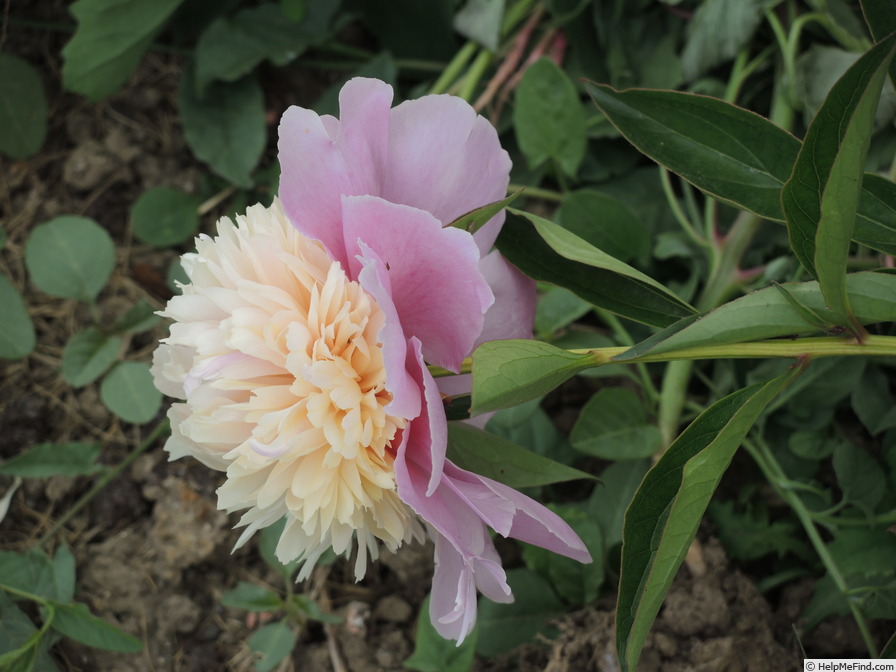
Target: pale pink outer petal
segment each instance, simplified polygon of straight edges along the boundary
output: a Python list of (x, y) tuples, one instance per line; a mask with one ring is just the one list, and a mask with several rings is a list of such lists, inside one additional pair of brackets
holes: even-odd
[(343, 198), (343, 224), (351, 278), (360, 270), (360, 243), (364, 244), (383, 261), (391, 284), (391, 295), (406, 337), (420, 338), (426, 361), (457, 372), (482, 330), (485, 313), (495, 299), (479, 268), (479, 251), (470, 234), (457, 228), (443, 228), (438, 220), (427, 212), (372, 196), (355, 196)]
[(508, 487), (462, 469), (442, 457), (440, 478), (433, 484), (433, 459), (444, 455), (443, 436), (447, 438), (447, 427), (434, 380), (424, 365), (416, 339), (411, 339), (407, 359), (412, 375), (424, 390), (427, 409), (406, 429), (395, 459), (395, 470), (399, 496), (429, 525), (436, 542), (436, 564), (430, 610), (434, 627), (444, 636), (460, 640), (469, 633), (475, 620), (475, 589), (494, 601), (512, 600), (509, 586), (485, 524), (505, 536), (512, 536), (584, 562), (591, 562), (589, 552), (573, 530), (561, 518), (538, 503)]
[[(468, 103), (454, 96), (437, 95), (404, 102), (391, 111), (386, 177), (381, 195), (387, 200), (412, 206), (430, 212), (445, 225), (471, 210), (505, 198), (511, 165), (509, 155), (501, 147), (496, 130), (486, 119), (478, 115)], [(505, 216), (502, 212), (477, 232), (476, 241), (483, 255), (490, 251)]]
[(531, 339), (536, 305), (536, 287), (534, 281), (523, 274), (503, 258), (496, 249), (480, 260), (479, 268), (495, 296), (495, 301), (486, 314), (483, 329), (475, 344), (476, 346), (487, 341), (501, 339)]
[(345, 266), (346, 258), (343, 246), (341, 216), (341, 195), (379, 194), (385, 168), (392, 88), (380, 80), (355, 78), (347, 83), (340, 92), (341, 121), (337, 122), (331, 118), (321, 119), (314, 111), (292, 106), (284, 114), (280, 123), (278, 148), (281, 167), (279, 196), (290, 219), (300, 232), (323, 243), (333, 258)]
[(421, 412), (421, 392), (417, 384), (408, 372), (406, 362), (408, 349), (400, 320), (392, 299), (392, 289), (389, 275), (382, 260), (363, 243), (360, 248), (359, 263), (363, 265), (358, 275), (358, 281), (367, 293), (371, 295), (385, 316), (385, 322), (377, 337), (383, 348), (384, 365), (386, 372), (386, 388), (392, 395), (392, 399), (386, 408), (388, 413), (407, 419), (416, 418)]

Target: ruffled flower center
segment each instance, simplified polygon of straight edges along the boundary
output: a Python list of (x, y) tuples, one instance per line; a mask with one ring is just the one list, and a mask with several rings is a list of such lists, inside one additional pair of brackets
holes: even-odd
[[(357, 542), (356, 576), (363, 576), (369, 555), (377, 557), (377, 539), (393, 550), (409, 539), (422, 537), (421, 525), (397, 495), (393, 464), (396, 448), (408, 420), (390, 414), (382, 345), (377, 339), (386, 319), (382, 310), (357, 282), (349, 280), (339, 263), (332, 261), (321, 244), (299, 234), (276, 205), (269, 209), (251, 208), (235, 227), (228, 219), (220, 221), (218, 238), (198, 240), (197, 254), (188, 260), (191, 283), (168, 306), (166, 314), (176, 320), (166, 347), (192, 347), (189, 369), (182, 375), (189, 413), (175, 432), (222, 461), (229, 478), (219, 490), (219, 506), (230, 511), (248, 508), (240, 523), (247, 526), (241, 544), (256, 530), (289, 515), (276, 551), (284, 562), (299, 557), (306, 562), (299, 577), (306, 576), (322, 553), (332, 547), (336, 553), (349, 553)], [(230, 442), (208, 428), (224, 422), (231, 429)], [(170, 361), (161, 374), (171, 379)]]

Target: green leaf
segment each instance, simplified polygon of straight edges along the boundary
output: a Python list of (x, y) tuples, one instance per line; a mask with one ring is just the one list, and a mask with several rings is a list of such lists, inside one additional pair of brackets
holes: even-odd
[(852, 318), (845, 283), (846, 264), (860, 196), (864, 164), (870, 142), (871, 130), (882, 86), (896, 47), (896, 35), (872, 48), (835, 84), (809, 128), (790, 177), (782, 189), (782, 206), (787, 222), (791, 246), (803, 266), (819, 281), (821, 290), (836, 320), (843, 325)]
[(38, 71), (26, 61), (9, 53), (0, 53), (0, 151), (15, 159), (24, 159), (37, 153), (43, 145), (47, 130), (47, 103), (44, 88)]
[[(287, 581), (292, 580), (292, 576), (301, 562), (298, 560), (294, 560), (285, 565), (276, 557), (276, 548), (286, 523), (285, 516), (276, 522), (262, 529), (258, 539), (259, 552), (266, 563), (273, 569), (284, 576)], [(325, 564), (322, 561), (317, 564)]]
[(285, 620), (260, 627), (249, 639), (249, 649), (258, 656), (255, 665), (256, 672), (270, 672), (275, 669), (280, 662), (289, 655), (295, 645), (297, 635)]
[(113, 241), (105, 229), (91, 219), (75, 216), (61, 216), (34, 228), (28, 238), (25, 249), (25, 262), (33, 283), (42, 291), (58, 297), (78, 299), (89, 302), (94, 300), (105, 284), (115, 264), (115, 250)]
[[(643, 153), (679, 175), (702, 191), (726, 203), (776, 222), (785, 222), (781, 203), (781, 188), (790, 176), (801, 145), (799, 140), (767, 119), (721, 100), (684, 92), (640, 90), (618, 91), (606, 85), (586, 83), (586, 88), (598, 106), (628, 140)], [(879, 176), (866, 175), (854, 233), (857, 242), (889, 254), (896, 254), (896, 186)]]
[(24, 302), (18, 291), (4, 275), (0, 274), (0, 312), (4, 316), (0, 323), (0, 358), (15, 360), (25, 358), (33, 351), (36, 341), (36, 337), (33, 324)]
[[(16, 553), (8, 551), (0, 551), (0, 587), (4, 586), (52, 600), (58, 599), (59, 591), (56, 584), (54, 567), (50, 559), (43, 551), (35, 549), (25, 553)], [(11, 595), (12, 599), (23, 599), (18, 596)]]
[(76, 583), (76, 564), (75, 559), (68, 547), (63, 544), (58, 547), (52, 561), (53, 573), (57, 591), (56, 599), (61, 602), (70, 602), (73, 600)]
[(564, 328), (579, 318), (590, 312), (593, 308), (591, 304), (581, 299), (568, 290), (561, 287), (549, 287), (549, 289), (540, 295), (537, 303), (535, 319), (535, 330), (538, 338), (548, 338), (557, 331)]
[(796, 523), (786, 520), (770, 521), (767, 507), (761, 502), (754, 505), (748, 504), (745, 510), (736, 510), (734, 502), (711, 502), (708, 510), (709, 516), (718, 529), (718, 536), (730, 558), (745, 561), (751, 561), (773, 553), (780, 557), (789, 552), (794, 553), (808, 562), (812, 562), (812, 553), (802, 540)]
[(609, 549), (622, 541), (624, 519), (625, 513), (640, 484), (650, 467), (650, 460), (645, 459), (619, 462), (610, 465), (602, 472), (585, 508), (601, 528), (605, 548)]
[(448, 426), (448, 457), (460, 467), (515, 488), (531, 487), (579, 479), (595, 479), (592, 475), (567, 466), (521, 447), (496, 435), (463, 422), (451, 422)]
[(242, 9), (231, 16), (218, 18), (200, 34), (195, 50), (196, 67), (195, 78), (196, 94), (202, 98), (208, 85), (217, 80), (232, 82), (250, 73), (265, 59), (277, 65), (285, 65), (299, 56), (309, 47), (325, 40), (329, 34), (329, 24), (337, 7), (336, 3), (318, 1), (307, 4), (305, 15), (300, 21), (290, 20), (285, 14), (283, 8), (275, 4), (267, 3)]
[(475, 627), (458, 647), (455, 641), (443, 639), (435, 629), (431, 621), (429, 613), (430, 596), (428, 594), (421, 606), (418, 616), (414, 650), (412, 655), (404, 661), (404, 667), (422, 672), (467, 672), (472, 665), (477, 643), (479, 628)]
[[(860, 0), (861, 7), (868, 27), (875, 41), (879, 42), (892, 33), (896, 31), (896, 6), (888, 0)], [(896, 63), (891, 63), (890, 70), (890, 78), (896, 85)]]
[(647, 228), (624, 203), (607, 194), (592, 190), (583, 190), (570, 193), (565, 197), (556, 214), (557, 223), (598, 249), (621, 261), (627, 261), (647, 254), (650, 248), (651, 236)]
[(177, 189), (166, 187), (157, 187), (144, 192), (133, 205), (130, 214), (134, 235), (139, 241), (158, 247), (167, 247), (179, 244), (192, 238), (198, 230), (199, 222), (198, 207), (202, 199)]
[(792, 135), (761, 116), (717, 99), (674, 91), (631, 90), (619, 92), (606, 85), (586, 83), (586, 87), (597, 106), (636, 148), (707, 193), (723, 201), (770, 219), (783, 221), (780, 200), (780, 188), (790, 175), (801, 142)]
[(97, 459), (103, 445), (96, 443), (68, 442), (70, 443), (43, 443), (33, 447), (0, 465), (0, 474), (33, 478), (46, 478), (56, 475), (67, 476), (90, 475), (98, 470)]
[(158, 412), (162, 403), (162, 394), (156, 389), (148, 366), (141, 362), (121, 362), (103, 379), (100, 389), (100, 397), (107, 408), (124, 421), (139, 424), (149, 422)]
[(120, 337), (104, 333), (96, 327), (90, 327), (74, 334), (66, 344), (63, 354), (61, 371), (65, 380), (75, 388), (82, 387), (94, 381), (114, 364), (122, 347), (123, 341)]
[(536, 168), (551, 158), (569, 176), (574, 177), (585, 154), (587, 143), (584, 111), (575, 87), (564, 71), (548, 58), (541, 58), (527, 68), (517, 89), (513, 117), (513, 123), (518, 143), (530, 166)]
[(52, 622), (53, 629), (68, 637), (88, 646), (123, 653), (133, 653), (142, 651), (143, 645), (141, 640), (125, 632), (119, 628), (91, 614), (87, 606), (80, 603), (57, 604), (55, 617)]
[(683, 317), (693, 314), (695, 310), (648, 276), (595, 248), (574, 234), (536, 215), (510, 210), (511, 215), (499, 235), (497, 246), (509, 261), (534, 279), (552, 283), (570, 290), (584, 300), (624, 317), (653, 326), (664, 327)]
[(485, 598), (480, 598), (478, 622), (479, 635), (476, 646), (476, 654), (488, 659), (506, 653), (521, 644), (532, 641), (537, 633), (545, 630), (547, 621), (563, 614), (564, 607), (546, 581), (536, 573), (526, 569), (511, 569), (506, 572), (507, 581), (513, 591), (514, 599), (513, 603), (503, 604), (495, 603)]
[(266, 140), (266, 129), (263, 93), (254, 76), (250, 75), (234, 82), (220, 82), (210, 85), (202, 98), (196, 97), (191, 74), (189, 69), (184, 74), (178, 94), (178, 105), (187, 142), (196, 157), (207, 163), (212, 171), (238, 186), (252, 187), (251, 171), (256, 167), (264, 148)]
[(363, 77), (379, 79), (394, 86), (397, 82), (398, 70), (395, 61), (389, 52), (381, 52), (349, 75), (341, 78), (332, 84), (318, 99), (314, 105), (314, 110), (321, 115), (327, 114), (338, 117), (339, 113), (339, 106), (338, 97), (342, 88), (347, 81), (355, 77)]
[(138, 300), (112, 327), (113, 333), (137, 333), (148, 330), (155, 326), (160, 320), (159, 316), (155, 314), (154, 308), (148, 303), (142, 300)]
[[(806, 319), (776, 287), (768, 287), (732, 301), (696, 319), (690, 318), (654, 335), (623, 354), (613, 358), (614, 361), (627, 361), (692, 348), (815, 333), (818, 329)], [(856, 319), (863, 324), (896, 321), (896, 276), (884, 273), (865, 272), (847, 275), (846, 284)], [(817, 314), (824, 314), (825, 301), (820, 292), (817, 281), (802, 283), (788, 283), (784, 285), (789, 295)]]
[[(343, 619), (337, 615), (325, 612), (321, 608), (315, 601), (303, 595), (297, 594), (292, 596), (292, 603), (296, 605), (307, 618), (324, 623), (342, 623)], [(331, 564), (328, 562), (322, 562), (319, 560), (317, 564)], [(328, 549), (331, 554), (333, 549)]]
[(459, 217), (450, 224), (451, 226), (465, 230), (471, 233), (478, 231), (482, 226), (507, 207), (523, 193), (524, 189), (520, 189), (504, 199), (498, 201), (475, 209)]
[(280, 0), (280, 6), (287, 18), (292, 21), (297, 22), (302, 20), (306, 12), (306, 7), (305, 0)]
[(890, 391), (889, 378), (877, 367), (866, 369), (858, 385), (854, 386), (851, 392), (851, 405), (857, 416), (869, 433), (873, 436), (896, 426), (896, 404)]
[(672, 581), (695, 534), (701, 518), (720, 479), (750, 428), (776, 394), (800, 372), (795, 368), (778, 378), (740, 390), (715, 403), (688, 426), (645, 477), (626, 514), (617, 615), (617, 651), (624, 670), (635, 670), (646, 637)]
[(220, 599), (221, 604), (228, 607), (258, 612), (272, 611), (282, 608), (283, 604), (279, 596), (266, 588), (242, 580), (235, 588), (223, 594)]
[(587, 454), (610, 460), (632, 460), (649, 457), (658, 450), (662, 442), (662, 437), (656, 426), (649, 424), (643, 401), (635, 392), (627, 388), (603, 388), (593, 395), (582, 409), (570, 435), (570, 440), (574, 448)]
[(156, 35), (183, 0), (156, 0), (149, 2), (142, 0), (80, 0), (69, 7), (79, 24), (74, 36), (62, 50), (64, 61), (62, 72), (66, 88), (84, 95), (94, 103), (116, 92), (128, 79)]
[(597, 599), (599, 590), (604, 581), (604, 569), (603, 565), (604, 547), (601, 529), (597, 521), (581, 509), (569, 506), (550, 506), (550, 508), (568, 523), (584, 543), (593, 559), (592, 563), (586, 564), (559, 555), (544, 548), (526, 544), (523, 550), (523, 558), (529, 568), (546, 578), (559, 596), (568, 603), (577, 606), (587, 605)]
[(879, 656), (884, 659), (892, 659), (896, 658), (896, 633), (894, 633), (884, 647)]
[(761, 21), (765, 0), (704, 0), (697, 9), (690, 21), (688, 28), (688, 38), (682, 54), (682, 67), (687, 81), (692, 81), (717, 65), (734, 58), (741, 47), (749, 42)]
[(597, 365), (591, 355), (571, 353), (548, 344), (532, 340), (499, 340), (482, 343), (474, 352), (472, 357), (473, 397), (472, 411), (474, 415), (512, 406), (540, 397), (581, 371)]
[(463, 7), (455, 14), (453, 25), (456, 31), (468, 39), (475, 41), (490, 51), (497, 52), (499, 47), (499, 43), (505, 7), (505, 0), (467, 0)]
[(833, 455), (833, 465), (837, 480), (846, 501), (856, 505), (867, 515), (871, 515), (886, 493), (887, 481), (884, 472), (876, 460), (865, 451), (857, 446), (843, 442), (836, 445)]
[(0, 668), (6, 672), (30, 672), (33, 668), (38, 646), (39, 636), (35, 627), (28, 616), (23, 612), (0, 589)]

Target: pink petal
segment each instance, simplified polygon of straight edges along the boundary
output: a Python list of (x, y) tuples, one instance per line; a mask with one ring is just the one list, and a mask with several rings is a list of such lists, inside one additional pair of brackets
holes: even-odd
[(536, 302), (536, 283), (507, 262), (496, 249), (480, 260), (479, 268), (495, 296), (495, 301), (486, 314), (482, 332), (476, 341), (476, 345), (492, 340), (503, 339), (527, 339), (532, 337)]
[[(439, 390), (423, 359), (420, 341), (412, 337), (407, 344), (407, 357), (409, 373), (423, 391), (424, 411), (408, 431), (409, 439), (406, 449), (400, 452), (402, 459), (407, 458), (416, 464), (420, 465), (425, 474), (425, 497), (431, 496), (440, 482), (446, 458), (447, 444), (447, 421)], [(422, 481), (417, 482), (423, 486)]]
[[(497, 133), (488, 121), (477, 114), (469, 104), (456, 96), (438, 95), (404, 102), (392, 110), (386, 178), (381, 195), (389, 201), (413, 206), (430, 212), (445, 225), (469, 211), (504, 198), (509, 181), (511, 162), (507, 153), (501, 148)], [(503, 211), (477, 232), (476, 241), (484, 256), (493, 244), (504, 218)]]
[(390, 86), (377, 80), (356, 78), (346, 84), (340, 93), (341, 123), (329, 118), (322, 120), (314, 111), (292, 106), (284, 114), (280, 123), (278, 144), (281, 169), (279, 196), (290, 219), (300, 232), (323, 243), (333, 258), (345, 266), (346, 258), (343, 244), (341, 218), (341, 195), (379, 194), (384, 169), (392, 90)]
[(406, 361), (408, 348), (399, 317), (392, 299), (392, 290), (389, 276), (381, 259), (365, 245), (362, 245), (362, 256), (360, 261), (363, 265), (358, 276), (358, 281), (367, 293), (371, 295), (385, 315), (385, 322), (377, 337), (383, 348), (384, 364), (386, 372), (386, 388), (392, 395), (392, 399), (386, 408), (387, 412), (406, 419), (416, 418), (421, 412), (421, 394), (418, 385), (408, 372)]
[(484, 323), (484, 314), (493, 302), (493, 295), (479, 269), (479, 252), (470, 234), (455, 228), (442, 228), (440, 222), (427, 212), (371, 196), (358, 196), (343, 198), (343, 221), (350, 273), (354, 278), (362, 262), (357, 258), (361, 241), (382, 260), (391, 282), (392, 297), (406, 337), (416, 336), (422, 343), (425, 360), (454, 371), (459, 370), (463, 360), (471, 351)]

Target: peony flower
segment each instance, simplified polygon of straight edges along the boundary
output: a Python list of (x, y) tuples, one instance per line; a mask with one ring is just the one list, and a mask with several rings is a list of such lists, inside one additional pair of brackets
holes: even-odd
[(355, 556), (354, 573), (359, 580), (382, 546), (390, 551), (428, 534), (435, 542), (435, 568), (430, 609), (435, 628), (445, 637), (461, 641), (475, 625), (477, 590), (496, 602), (511, 602), (511, 591), (487, 528), (589, 563), (584, 544), (560, 517), (512, 488), (460, 468), (446, 459), (447, 423), (441, 395), (470, 389), (469, 375), (434, 380), (428, 364), (459, 372), (463, 360), (485, 339), (531, 337), (535, 285), (490, 249), (504, 220), (499, 214), (474, 234), (447, 225), (462, 214), (505, 196), (511, 164), (492, 127), (460, 98), (433, 95), (391, 108), (392, 89), (378, 80), (353, 79), (340, 92), (340, 120), (295, 107), (285, 113), (280, 127), (281, 197), (269, 208), (253, 206), (235, 222), (223, 217), (216, 237), (199, 236), (196, 253), (184, 255), (183, 264), (190, 281), (161, 314), (174, 320), (169, 335), (155, 353), (153, 369), (158, 389), (183, 401), (170, 407), (172, 434), (165, 447), (173, 460), (189, 454), (227, 475), (218, 493), (218, 508), (243, 511), (241, 545), (258, 529), (287, 518), (276, 552), (284, 563), (300, 558), (299, 580), (307, 577), (325, 550)]

